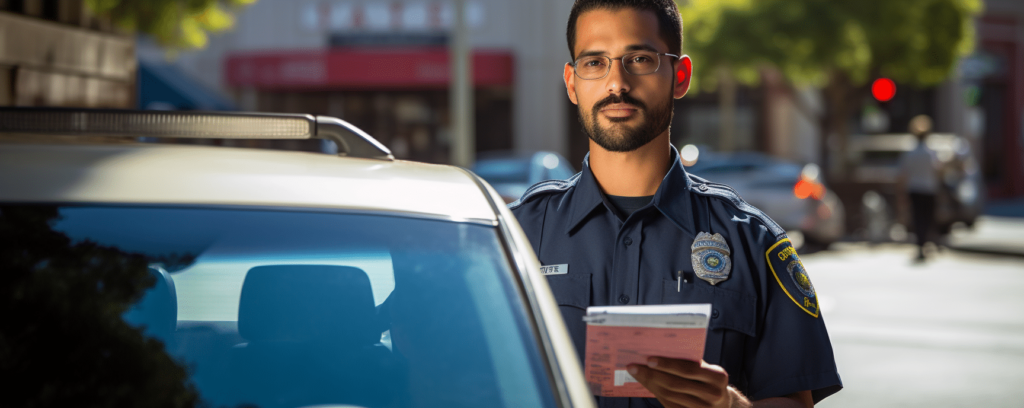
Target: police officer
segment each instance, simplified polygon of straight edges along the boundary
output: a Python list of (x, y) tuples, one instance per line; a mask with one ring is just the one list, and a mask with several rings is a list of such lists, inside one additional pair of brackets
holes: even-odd
[(752, 406), (810, 406), (842, 388), (813, 285), (785, 232), (764, 213), (744, 202), (731, 188), (687, 174), (668, 138), (674, 99), (683, 97), (689, 88), (692, 61), (681, 53), (681, 18), (673, 0), (575, 0), (568, 22), (567, 39), (573, 62), (565, 65), (563, 76), (570, 100), (578, 106), (580, 120), (589, 136), (590, 151), (580, 173), (567, 180), (543, 182), (533, 186), (510, 207), (535, 248), (578, 352), (585, 351), (585, 308), (594, 305), (709, 303), (713, 304), (703, 361), (695, 362), (659, 357), (650, 358), (647, 365), (629, 365), (628, 372), (658, 399), (598, 398), (600, 407), (713, 407)]

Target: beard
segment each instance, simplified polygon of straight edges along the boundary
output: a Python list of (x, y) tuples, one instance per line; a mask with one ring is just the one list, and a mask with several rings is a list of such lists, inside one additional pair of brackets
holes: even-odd
[[(578, 106), (580, 122), (590, 139), (604, 149), (613, 152), (629, 152), (634, 151), (647, 144), (670, 127), (674, 109), (674, 101), (670, 90), (667, 100), (664, 104), (660, 104), (652, 110), (648, 110), (646, 104), (626, 93), (608, 96), (595, 104), (588, 114), (582, 106)], [(607, 127), (601, 127), (598, 121), (598, 115), (601, 108), (613, 103), (623, 103), (635, 106), (641, 115), (641, 123), (635, 126), (630, 126), (623, 124), (631, 118), (607, 118), (612, 124)]]

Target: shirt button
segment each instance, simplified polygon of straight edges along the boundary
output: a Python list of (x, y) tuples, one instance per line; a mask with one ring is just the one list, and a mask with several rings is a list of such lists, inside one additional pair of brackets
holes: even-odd
[(629, 297), (625, 295), (620, 295), (619, 299), (618, 299), (620, 304), (627, 304), (629, 301)]
[(712, 312), (712, 318), (718, 318), (720, 314), (718, 310), (716, 309), (715, 308)]
[(631, 238), (629, 237), (625, 237), (623, 241), (626, 246), (630, 246), (632, 243), (633, 242)]

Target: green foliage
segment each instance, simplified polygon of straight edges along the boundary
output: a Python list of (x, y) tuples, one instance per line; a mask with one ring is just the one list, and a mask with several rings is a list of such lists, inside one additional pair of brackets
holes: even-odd
[(690, 0), (680, 6), (686, 34), (684, 49), (694, 60), (695, 79), (704, 89), (714, 89), (720, 70), (729, 70), (741, 83), (756, 84), (760, 76), (760, 69), (766, 65), (778, 68), (793, 84), (822, 86), (833, 74), (842, 73), (857, 87), (878, 76), (890, 77), (898, 82), (918, 86), (934, 85), (948, 77), (957, 60), (971, 52), (974, 41), (972, 18), (981, 11), (981, 0)]
[(124, 29), (149, 34), (161, 45), (170, 49), (196, 49), (205, 47), (208, 40), (207, 33), (222, 31), (232, 27), (234, 23), (233, 12), (243, 6), (253, 3), (257, 0), (85, 0), (85, 4), (97, 15), (109, 17), (115, 24)]
[(124, 321), (122, 317), (156, 280), (148, 273), (146, 258), (87, 241), (76, 243), (49, 226), (59, 217), (56, 208), (44, 206), (1, 206), (0, 211), (0, 316), (0, 376), (6, 379), (3, 406), (25, 407), (74, 406), (109, 407), (190, 407), (199, 404), (199, 398), (186, 369), (167, 354), (163, 343)]

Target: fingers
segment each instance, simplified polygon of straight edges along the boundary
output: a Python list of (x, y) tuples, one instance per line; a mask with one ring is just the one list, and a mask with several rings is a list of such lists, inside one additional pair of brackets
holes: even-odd
[(697, 362), (685, 360), (659, 357), (648, 357), (648, 365), (651, 369), (696, 381), (706, 383), (719, 388), (725, 388), (728, 384), (728, 374), (722, 367), (704, 362), (704, 361)]
[(652, 358), (649, 362), (649, 366), (633, 365), (628, 366), (628, 370), (633, 377), (656, 396), (667, 407), (708, 407), (727, 406), (729, 401), (728, 376), (721, 367), (710, 364), (663, 358)]
[(663, 390), (662, 394), (682, 394), (694, 396), (700, 399), (705, 399), (716, 400), (722, 397), (725, 392), (725, 387), (718, 387), (714, 385), (681, 377), (668, 373), (641, 366), (636, 366), (635, 374), (632, 373), (635, 370), (630, 370), (632, 376), (654, 394), (659, 394), (658, 390)]

